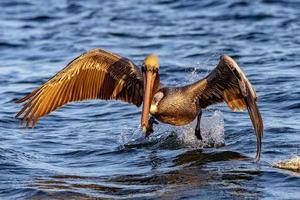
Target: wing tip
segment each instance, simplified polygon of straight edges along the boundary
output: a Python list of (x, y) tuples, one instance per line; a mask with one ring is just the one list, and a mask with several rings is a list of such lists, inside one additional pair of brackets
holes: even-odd
[(26, 95), (26, 96), (22, 98), (17, 100), (15, 103), (19, 104), (24, 102), (29, 98), (31, 97), (27, 97), (30, 95)]
[(262, 152), (262, 146), (263, 130), (263, 124), (261, 123), (260, 122), (259, 127), (256, 128), (259, 129), (254, 131), (256, 131), (257, 139), (257, 150), (255, 160), (257, 163), (260, 160)]
[(261, 153), (256, 153), (255, 162), (259, 162), (261, 158)]
[[(255, 91), (248, 79), (235, 60), (231, 57), (223, 53), (220, 57), (220, 66), (223, 67), (227, 66), (234, 74), (238, 80), (245, 84), (243, 93), (246, 106), (247, 106), (250, 117), (254, 128), (257, 139), (257, 153), (256, 151), (255, 161), (257, 162), (261, 159), (262, 147), (262, 139), (264, 131), (264, 127), (262, 118), (257, 105), (256, 102), (257, 100), (257, 96)], [(237, 103), (236, 101), (237, 105), (240, 105)], [(233, 104), (232, 107), (234, 107)]]
[(252, 123), (253, 125), (257, 140), (257, 144), (256, 161), (257, 162), (260, 160), (262, 151), (262, 141), (264, 133), (264, 127), (263, 120), (260, 113), (257, 105), (255, 101), (253, 101), (252, 107), (249, 107), (248, 109)]

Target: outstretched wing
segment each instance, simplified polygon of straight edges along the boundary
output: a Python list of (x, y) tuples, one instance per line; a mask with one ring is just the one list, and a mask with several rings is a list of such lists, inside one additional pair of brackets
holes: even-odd
[(256, 160), (260, 160), (261, 151), (261, 147), (263, 132), (263, 121), (256, 102), (257, 97), (255, 92), (251, 84), (248, 80), (243, 72), (234, 60), (228, 56), (224, 55), (220, 57), (220, 61), (216, 68), (204, 79), (198, 82), (199, 88), (198, 87), (199, 94), (198, 92), (199, 103), (201, 108), (205, 108), (212, 104), (219, 103), (225, 101), (227, 104), (233, 111), (240, 110), (247, 108), (254, 128), (256, 133), (257, 141), (257, 149)]
[(41, 86), (17, 102), (20, 103), (27, 101), (24, 106), (16, 116), (16, 119), (24, 113), (24, 114), (21, 124), (27, 121), (26, 127), (29, 127), (32, 121), (32, 127), (34, 127), (40, 117), (44, 116), (69, 102), (76, 101), (81, 101), (89, 99), (103, 99), (108, 100), (113, 99), (120, 100), (140, 106), (143, 100), (143, 75), (133, 63), (128, 59), (112, 53), (99, 49), (94, 49), (83, 54), (72, 61), (62, 70)]

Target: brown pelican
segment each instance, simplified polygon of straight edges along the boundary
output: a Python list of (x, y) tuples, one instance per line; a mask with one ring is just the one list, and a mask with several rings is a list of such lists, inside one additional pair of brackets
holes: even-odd
[(198, 139), (201, 139), (200, 124), (202, 110), (210, 105), (225, 101), (233, 111), (240, 110), (247, 108), (257, 137), (257, 147), (256, 160), (260, 160), (263, 131), (263, 122), (258, 108), (256, 102), (256, 93), (245, 75), (235, 61), (230, 57), (226, 55), (221, 56), (220, 61), (216, 68), (204, 78), (194, 83), (181, 87), (166, 87), (160, 84), (158, 57), (154, 54), (149, 55), (144, 60), (140, 71), (136, 65), (128, 59), (101, 49), (95, 49), (87, 52), (74, 59), (63, 69), (41, 86), (36, 89), (26, 96), (17, 102), (20, 103), (27, 101), (23, 108), (17, 113), (16, 118), (20, 117), (24, 113), (21, 125), (27, 120), (26, 128), (30, 126), (34, 127), (40, 117), (44, 116), (69, 102), (76, 101), (81, 101), (91, 99), (120, 100), (134, 104), (139, 107), (143, 103), (141, 122), (142, 130), (148, 135), (153, 132), (152, 125), (158, 121), (178, 126), (185, 125), (191, 122), (197, 117), (197, 122), (195, 133)]

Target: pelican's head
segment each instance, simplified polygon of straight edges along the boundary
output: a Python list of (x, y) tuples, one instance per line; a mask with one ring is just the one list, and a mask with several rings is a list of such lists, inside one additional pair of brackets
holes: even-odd
[(148, 125), (148, 120), (150, 107), (153, 97), (153, 96), (159, 85), (159, 78), (158, 73), (159, 67), (158, 58), (156, 54), (150, 54), (144, 59), (142, 67), (142, 70), (144, 78), (144, 86), (143, 103), (143, 107), (141, 123), (142, 130), (144, 131), (147, 129)]
[(144, 59), (143, 63), (142, 68), (144, 68), (144, 70), (153, 71), (157, 71), (159, 69), (158, 56), (155, 54), (151, 54), (149, 55)]

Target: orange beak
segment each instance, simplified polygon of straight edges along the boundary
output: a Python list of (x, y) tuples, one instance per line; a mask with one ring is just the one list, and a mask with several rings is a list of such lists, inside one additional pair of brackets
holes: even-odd
[(146, 132), (147, 129), (149, 124), (149, 113), (154, 91), (153, 90), (155, 81), (157, 74), (156, 72), (146, 70), (146, 71), (144, 74), (144, 91), (143, 102), (143, 106), (141, 122), (142, 131), (145, 132)]

